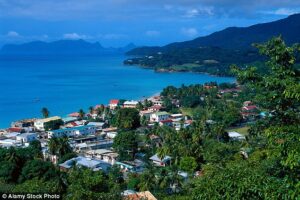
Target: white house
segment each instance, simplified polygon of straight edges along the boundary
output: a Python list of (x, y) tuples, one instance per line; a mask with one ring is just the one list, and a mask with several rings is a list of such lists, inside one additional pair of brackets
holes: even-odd
[(148, 119), (149, 120), (151, 116), (152, 113), (153, 115), (153, 111), (147, 110), (142, 110), (144, 111), (140, 111), (139, 114), (141, 117), (145, 116), (147, 120)]
[(61, 117), (57, 116), (53, 116), (55, 117), (52, 117), (41, 119), (36, 120), (34, 123), (35, 128), (41, 131), (44, 131), (45, 130), (44, 125), (46, 123), (52, 121), (61, 119)]
[(150, 121), (153, 122), (159, 122), (165, 120), (166, 120), (170, 117), (169, 113), (165, 112), (154, 112), (156, 113), (152, 113), (150, 117)]
[(165, 156), (165, 157), (161, 159), (161, 157), (160, 159), (157, 154), (154, 155), (148, 159), (152, 160), (153, 164), (157, 166), (165, 166), (169, 164), (171, 160), (171, 157), (169, 156)]
[(106, 137), (113, 139), (114, 138), (117, 136), (118, 132), (107, 132), (106, 135)]
[(237, 132), (228, 132), (228, 137), (229, 135), (230, 139), (237, 140), (245, 140), (245, 136), (244, 136), (241, 134)]
[(97, 128), (95, 126), (89, 125), (85, 125), (87, 126), (79, 126), (70, 128), (60, 129), (56, 130), (48, 131), (48, 138), (56, 137), (60, 137), (64, 136), (71, 137), (82, 136), (86, 135), (95, 134)]
[(91, 125), (96, 127), (98, 131), (99, 130), (102, 130), (104, 128), (105, 124), (104, 122), (90, 122), (86, 125)]
[(37, 134), (35, 133), (22, 133), (24, 134), (20, 134), (16, 136), (16, 140), (21, 142), (22, 143), (29, 143), (35, 140), (37, 140)]
[(119, 104), (119, 100), (115, 99), (111, 99), (113, 100), (110, 100), (109, 104), (109, 108), (111, 109), (115, 109)]
[(107, 162), (95, 159), (88, 158), (81, 156), (79, 156), (68, 160), (61, 164), (59, 164), (61, 170), (67, 170), (71, 168), (76, 165), (76, 166), (81, 167), (86, 167), (93, 170), (93, 171), (97, 171), (101, 170), (105, 172), (109, 172), (108, 171), (111, 166), (111, 164), (107, 163)]
[(114, 165), (116, 162), (117, 156), (118, 158), (118, 153), (116, 153), (110, 150), (106, 149), (98, 149), (94, 150), (91, 150), (86, 152), (86, 156), (89, 157), (99, 159), (109, 163), (112, 165)]
[(125, 101), (123, 104), (123, 107), (126, 108), (136, 108), (136, 107), (139, 102), (138, 101), (134, 101), (133, 100), (129, 101)]

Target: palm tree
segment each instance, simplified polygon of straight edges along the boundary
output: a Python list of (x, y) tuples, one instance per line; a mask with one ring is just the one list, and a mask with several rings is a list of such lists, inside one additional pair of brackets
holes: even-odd
[(41, 111), (44, 118), (50, 117), (49, 116), (50, 112), (49, 111), (46, 107), (43, 107)]
[(79, 116), (82, 120), (84, 118), (85, 114), (86, 113), (82, 110), (84, 109), (80, 109), (78, 113), (79, 113)]
[(95, 107), (91, 106), (89, 108), (89, 113), (92, 114), (93, 114), (94, 108)]
[(17, 153), (15, 149), (11, 148), (10, 148), (9, 152), (6, 154), (5, 159), (6, 160), (17, 165), (21, 162), (21, 158), (20, 157)]
[(58, 145), (59, 142), (57, 137), (52, 137), (48, 142), (48, 146), (50, 153), (50, 154), (55, 155), (56, 155), (58, 151), (58, 147), (59, 143)]
[(49, 150), (52, 155), (56, 155), (60, 157), (68, 153), (72, 152), (72, 150), (69, 144), (68, 139), (67, 137), (57, 138), (58, 137), (54, 137), (50, 139), (48, 143)]
[(69, 143), (68, 137), (61, 137), (63, 138), (59, 138), (58, 152), (58, 156), (60, 156), (60, 157), (68, 153), (71, 153), (72, 151), (72, 150)]

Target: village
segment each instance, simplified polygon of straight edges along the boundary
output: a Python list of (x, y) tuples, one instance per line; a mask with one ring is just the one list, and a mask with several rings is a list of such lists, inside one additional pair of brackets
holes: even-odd
[[(175, 95), (168, 99), (171, 94), (165, 94), (166, 90), (159, 95), (138, 101), (113, 99), (109, 101), (108, 105), (96, 105), (89, 108), (89, 112), (85, 113), (82, 109), (78, 112), (70, 113), (66, 117), (54, 116), (51, 117), (44, 113), (44, 118), (34, 119), (25, 119), (17, 121), (11, 123), (11, 127), (0, 131), (0, 147), (5, 148), (25, 148), (35, 141), (39, 141), (41, 145), (43, 157), (44, 161), (49, 161), (58, 166), (61, 171), (66, 172), (74, 167), (74, 166), (88, 168), (93, 171), (102, 171), (107, 174), (113, 166), (117, 166), (126, 181), (131, 174), (142, 174), (149, 164), (155, 167), (163, 168), (175, 161), (171, 154), (162, 154), (157, 151), (147, 155), (143, 150), (149, 148), (149, 142), (159, 148), (163, 148), (164, 144), (160, 135), (150, 131), (159, 127), (167, 127), (177, 132), (190, 127), (195, 121), (194, 117), (190, 115), (182, 109), (183, 103)], [(261, 111), (251, 100), (245, 100), (242, 104), (237, 114), (239, 118), (237, 123), (231, 123), (226, 129), (226, 135), (230, 141), (243, 142), (246, 138), (249, 125), (258, 119), (266, 116), (266, 113)], [(201, 95), (197, 97), (196, 101), (200, 104), (208, 99), (212, 95), (219, 99), (223, 99), (226, 102), (230, 102), (239, 97), (242, 91), (241, 87), (235, 84), (228, 88), (221, 88), (216, 84), (208, 84), (196, 86), (201, 88)], [(120, 158), (119, 153), (114, 147), (114, 140), (123, 129), (139, 130), (137, 137), (144, 139), (138, 139), (138, 145), (133, 158), (128, 159)], [(121, 110), (126, 110), (126, 109), (138, 111), (138, 125), (133, 127), (118, 127), (118, 123), (112, 123), (112, 118)], [(56, 154), (51, 146), (51, 141), (59, 138), (67, 138), (67, 142), (71, 148), (72, 156), (68, 159), (61, 160), (62, 155)], [(144, 197), (148, 199), (156, 199), (150, 191), (137, 191), (128, 188), (121, 193), (123, 197), (129, 199), (138, 199)], [(192, 173), (182, 170), (177, 172), (180, 177), (185, 180), (202, 175), (197, 166)], [(219, 122), (209, 118), (205, 118), (205, 124), (209, 126)], [(176, 184), (169, 187), (171, 193), (177, 191)], [(241, 150), (241, 154), (245, 156), (248, 153)], [(167, 105), (169, 100), (171, 105)]]

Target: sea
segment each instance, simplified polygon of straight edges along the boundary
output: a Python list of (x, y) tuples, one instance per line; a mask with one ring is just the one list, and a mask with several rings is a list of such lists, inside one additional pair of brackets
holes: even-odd
[(170, 85), (177, 86), (195, 84), (201, 84), (208, 82), (215, 81), (219, 83), (224, 82), (233, 82), (236, 80), (231, 77), (222, 77), (212, 76), (205, 74), (190, 73), (184, 72), (160, 73), (150, 69), (146, 69), (135, 66), (129, 66), (123, 65), (124, 55), (108, 55), (104, 56), (0, 56), (0, 128), (7, 128), (12, 121), (28, 118), (37, 118), (42, 117), (41, 110), (44, 107), (48, 108), (52, 117), (58, 115), (63, 117), (72, 112), (76, 112), (80, 109), (88, 110), (89, 107), (99, 104), (108, 104), (110, 99), (119, 99), (136, 100), (151, 96), (158, 93), (165, 87)]

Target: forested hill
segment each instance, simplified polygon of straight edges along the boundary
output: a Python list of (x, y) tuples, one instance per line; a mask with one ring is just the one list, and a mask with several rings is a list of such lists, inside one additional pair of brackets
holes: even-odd
[(142, 47), (136, 48), (132, 50), (127, 53), (129, 55), (145, 55), (153, 53), (173, 50), (179, 48), (196, 48), (204, 46), (217, 47), (228, 49), (235, 49), (243, 50), (251, 48), (251, 44), (265, 42), (273, 36), (281, 35), (287, 44), (291, 44), (300, 42), (300, 14), (295, 14), (280, 20), (267, 23), (258, 24), (247, 27), (230, 27), (203, 37), (199, 37), (193, 40), (181, 42), (172, 43), (162, 47)]
[(190, 41), (173, 43), (162, 47), (140, 47), (127, 52), (128, 55), (135, 55), (136, 57), (124, 61), (125, 64), (132, 65), (138, 65), (151, 68), (157, 71), (187, 71), (207, 73), (217, 75), (225, 76), (230, 75), (229, 65), (236, 64), (242, 66), (248, 66), (254, 63), (260, 65), (259, 68), (262, 72), (264, 69), (261, 64), (263, 59), (258, 53), (256, 49), (252, 47), (252, 44), (264, 42), (273, 37), (281, 35), (288, 45), (300, 42), (300, 14), (296, 14), (280, 20), (268, 23), (259, 24), (243, 28), (231, 27), (204, 37), (200, 37)]

